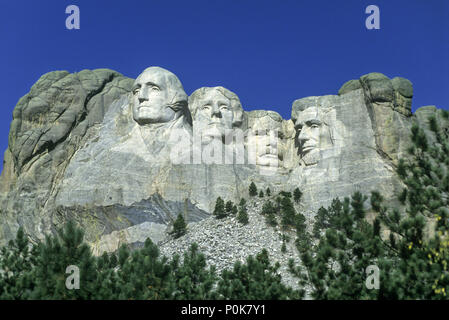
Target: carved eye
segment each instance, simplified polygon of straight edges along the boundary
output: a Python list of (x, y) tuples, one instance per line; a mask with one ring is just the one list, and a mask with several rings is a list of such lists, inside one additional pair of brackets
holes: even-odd
[(151, 90), (152, 88), (152, 91), (160, 91), (160, 88), (156, 86), (152, 86)]
[(201, 107), (203, 108), (201, 109), (205, 110), (209, 110), (210, 109), (210, 105), (205, 105)]
[(229, 107), (226, 105), (221, 105), (220, 108), (220, 110), (229, 110)]
[(133, 90), (133, 94), (136, 95), (139, 93), (140, 89), (141, 88), (137, 88)]
[(317, 124), (313, 124), (312, 123), (311, 128), (317, 128), (320, 126)]

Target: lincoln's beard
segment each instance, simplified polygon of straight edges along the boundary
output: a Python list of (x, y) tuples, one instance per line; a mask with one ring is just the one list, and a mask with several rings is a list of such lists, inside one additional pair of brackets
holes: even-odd
[(301, 154), (301, 159), (304, 163), (307, 166), (317, 164), (320, 158), (320, 152), (318, 148), (314, 148), (308, 152), (302, 155)]

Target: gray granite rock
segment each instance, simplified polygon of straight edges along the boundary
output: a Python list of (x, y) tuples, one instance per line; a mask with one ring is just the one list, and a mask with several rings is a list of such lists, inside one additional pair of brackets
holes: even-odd
[[(200, 88), (188, 98), (179, 79), (170, 71), (157, 67), (149, 67), (134, 81), (114, 71), (103, 69), (70, 74), (64, 71), (45, 74), (18, 103), (14, 111), (0, 184), (0, 242), (4, 243), (13, 237), (20, 225), (35, 240), (41, 239), (70, 219), (83, 227), (96, 254), (116, 250), (123, 242), (137, 248), (148, 237), (162, 246), (169, 241), (171, 248), (185, 248), (184, 240), (168, 240), (167, 234), (177, 214), (182, 213), (189, 224), (192, 239), (216, 232), (216, 227), (234, 237), (237, 229), (226, 219), (218, 226), (208, 222), (218, 196), (235, 202), (248, 197), (248, 187), (252, 181), (261, 189), (270, 188), (273, 194), (300, 188), (303, 193), (302, 209), (310, 226), (319, 207), (329, 205), (333, 198), (348, 196), (357, 190), (367, 193), (374, 189), (381, 191), (387, 199), (402, 187), (395, 173), (396, 160), (404, 154), (408, 143), (410, 126), (414, 120), (423, 121), (425, 115), (438, 113), (434, 108), (420, 108), (416, 116), (411, 114), (412, 84), (404, 78), (391, 79), (379, 73), (368, 74), (344, 84), (337, 95), (301, 98), (293, 102), (291, 119), (284, 119), (274, 111), (259, 110), (246, 112), (236, 94), (222, 87)], [(239, 243), (254, 250), (243, 250), (223, 236), (220, 248), (232, 258), (239, 252), (239, 258), (267, 244), (265, 237), (272, 237), (261, 227), (246, 236), (243, 232)]]

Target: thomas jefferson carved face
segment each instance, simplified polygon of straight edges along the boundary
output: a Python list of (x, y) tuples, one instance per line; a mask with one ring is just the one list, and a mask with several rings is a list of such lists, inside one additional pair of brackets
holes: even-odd
[(216, 138), (225, 139), (226, 131), (240, 125), (242, 121), (243, 110), (237, 96), (225, 88), (219, 87), (215, 87), (213, 88), (200, 88), (193, 93), (189, 104), (192, 113), (194, 124), (194, 130), (201, 135), (204, 143)]
[(225, 129), (232, 129), (233, 115), (233, 111), (231, 105), (231, 101), (218, 91), (208, 91), (199, 104), (195, 119), (202, 130), (203, 136), (222, 137), (225, 135)]
[(135, 80), (132, 91), (133, 117), (138, 124), (143, 125), (158, 123), (165, 123), (176, 119), (176, 114), (182, 107), (187, 105), (187, 97), (179, 80), (174, 74), (164, 69), (157, 67), (149, 67)]

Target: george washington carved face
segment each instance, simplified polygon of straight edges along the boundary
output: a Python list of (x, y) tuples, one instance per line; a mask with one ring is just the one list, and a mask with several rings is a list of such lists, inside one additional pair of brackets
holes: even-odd
[(179, 80), (174, 74), (169, 71), (159, 67), (149, 67), (135, 80), (132, 91), (133, 119), (140, 125), (144, 125), (158, 123), (165, 123), (174, 120), (178, 117), (180, 112), (184, 113), (187, 111), (187, 96)]

